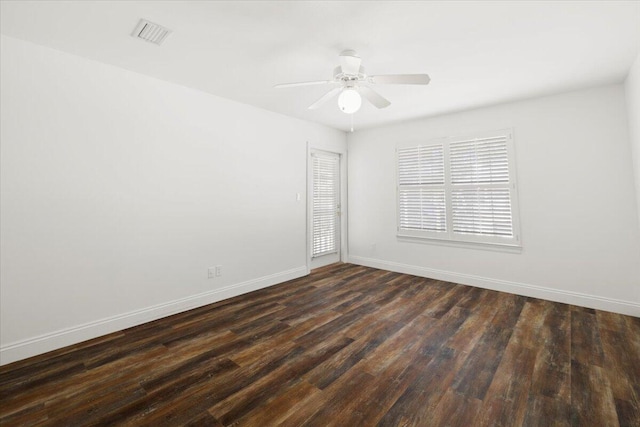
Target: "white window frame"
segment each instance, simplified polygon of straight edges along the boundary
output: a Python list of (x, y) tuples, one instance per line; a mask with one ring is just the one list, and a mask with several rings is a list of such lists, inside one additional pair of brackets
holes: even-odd
[[(515, 146), (513, 129), (501, 129), (501, 130), (478, 132), (456, 136), (432, 139), (420, 143), (410, 142), (398, 144), (396, 150), (396, 214), (397, 234), (398, 238), (408, 238), (426, 242), (459, 243), (463, 245), (476, 245), (481, 246), (521, 248), (521, 242), (518, 200), (518, 188), (517, 184)], [(401, 190), (398, 152), (400, 149), (421, 146), (426, 147), (440, 145), (444, 148), (445, 189), (446, 217), (446, 230), (442, 232), (423, 230), (413, 230), (401, 229), (400, 222), (400, 194)], [(509, 188), (510, 197), (512, 228), (512, 237), (453, 233), (452, 196), (454, 188), (468, 188), (473, 186), (486, 188), (491, 187)], [(506, 137), (509, 182), (505, 184), (470, 184), (452, 184), (450, 158), (450, 144), (455, 143), (491, 137)]]

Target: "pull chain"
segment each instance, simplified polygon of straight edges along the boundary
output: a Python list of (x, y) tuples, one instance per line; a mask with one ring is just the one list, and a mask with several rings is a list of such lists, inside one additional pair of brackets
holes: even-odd
[(354, 115), (352, 112), (351, 117), (351, 132), (354, 132)]

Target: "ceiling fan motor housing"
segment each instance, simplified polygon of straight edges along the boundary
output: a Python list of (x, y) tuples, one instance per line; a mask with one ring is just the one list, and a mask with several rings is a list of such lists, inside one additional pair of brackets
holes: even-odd
[(365, 80), (367, 76), (366, 75), (364, 66), (360, 66), (357, 74), (347, 74), (343, 72), (341, 66), (337, 66), (334, 70), (333, 76), (335, 81), (339, 82), (342, 81), (352, 81)]

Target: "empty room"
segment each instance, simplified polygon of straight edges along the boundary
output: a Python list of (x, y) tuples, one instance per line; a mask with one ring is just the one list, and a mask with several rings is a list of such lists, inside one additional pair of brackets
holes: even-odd
[(26, 1), (0, 0), (0, 426), (98, 426), (640, 426), (640, 1)]

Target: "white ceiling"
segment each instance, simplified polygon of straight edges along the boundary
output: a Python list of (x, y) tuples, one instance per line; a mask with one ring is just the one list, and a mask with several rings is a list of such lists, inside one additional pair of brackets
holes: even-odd
[[(310, 2), (100, 1), (1, 1), (1, 28), (2, 33), (256, 106), (345, 130), (350, 126), (349, 116), (339, 111), (334, 101), (313, 112), (305, 108), (329, 89), (324, 87), (273, 89), (274, 84), (295, 81), (330, 79), (340, 51), (355, 48), (369, 74), (428, 73), (433, 80), (429, 86), (377, 86), (377, 90), (393, 104), (380, 111), (365, 103), (354, 117), (356, 129), (584, 87), (623, 81), (640, 48), (640, 2), (589, 1), (549, 2), (346, 2)], [(160, 47), (129, 37), (141, 17), (170, 28), (173, 32)]]

